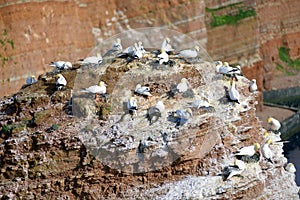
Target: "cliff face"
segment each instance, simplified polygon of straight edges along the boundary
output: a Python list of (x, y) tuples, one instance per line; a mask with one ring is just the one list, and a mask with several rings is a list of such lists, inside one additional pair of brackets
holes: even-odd
[[(87, 66), (61, 72), (66, 77), (68, 84), (63, 90), (57, 91), (55, 87), (55, 76), (58, 72), (52, 72), (41, 76), (38, 82), (22, 89), (13, 97), (1, 98), (1, 129), (0, 148), (1, 170), (0, 174), (2, 198), (51, 199), (61, 198), (76, 199), (100, 199), (104, 198), (123, 199), (242, 199), (298, 199), (298, 189), (295, 183), (295, 174), (285, 171), (284, 167), (287, 161), (282, 152), (282, 143), (271, 145), (273, 156), (273, 164), (259, 156), (247, 160), (245, 169), (240, 176), (235, 176), (228, 180), (222, 179), (223, 169), (234, 163), (234, 153), (243, 147), (257, 142), (263, 145), (266, 139), (263, 135), (265, 131), (255, 114), (256, 100), (258, 93), (250, 93), (248, 89), (250, 81), (242, 76), (238, 76), (236, 86), (241, 95), (240, 104), (228, 101), (228, 91), (231, 79), (215, 73), (212, 61), (199, 61), (187, 62), (175, 56), (170, 56), (172, 65), (158, 65), (156, 56), (148, 52), (140, 61), (128, 62), (124, 59), (116, 59), (111, 63), (104, 64), (97, 68)], [(172, 119), (177, 116), (171, 113), (178, 109), (187, 109), (195, 99), (197, 95), (209, 102), (209, 106), (190, 107), (192, 113), (187, 121), (178, 124)], [(99, 79), (107, 82), (107, 100), (83, 93), (82, 88), (98, 83)], [(146, 117), (148, 109), (159, 100), (163, 100), (165, 107), (157, 121), (151, 124)], [(121, 107), (133, 95), (138, 101), (137, 115), (131, 116)], [(138, 83), (149, 86), (152, 96), (146, 97), (134, 95), (132, 91)], [(189, 81), (189, 89), (181, 93), (173, 91), (183, 77)], [(279, 141), (279, 135), (270, 132), (270, 137)]]
[[(87, 56), (94, 46), (109, 37), (128, 29), (143, 27), (163, 26), (187, 34), (200, 42), (207, 50), (213, 59), (222, 59), (234, 63), (239, 63), (245, 68), (244, 73), (251, 78), (256, 78), (260, 89), (269, 89), (275, 67), (278, 62), (278, 48), (283, 46), (291, 49), (289, 53), (292, 58), (298, 58), (300, 54), (299, 48), (299, 1), (293, 0), (286, 1), (250, 0), (243, 1), (239, 0), (230, 0), (214, 1), (198, 0), (194, 1), (188, 0), (179, 1), (175, 0), (165, 2), (157, 1), (146, 4), (142, 1), (94, 1), (90, 0), (78, 1), (30, 1), (22, 2), (13, 0), (0, 5), (0, 17), (1, 31), (7, 30), (9, 38), (15, 42), (15, 49), (8, 48), (0, 54), (11, 58), (0, 73), (1, 85), (1, 96), (17, 91), (24, 82), (25, 78), (31, 74), (38, 75), (49, 70), (48, 63), (55, 60), (69, 60), (74, 62), (79, 58)], [(214, 16), (230, 16), (241, 17), (236, 23), (226, 24), (215, 27), (210, 26)], [(260, 69), (255, 73), (253, 68)], [(215, 9), (210, 11), (204, 8)]]

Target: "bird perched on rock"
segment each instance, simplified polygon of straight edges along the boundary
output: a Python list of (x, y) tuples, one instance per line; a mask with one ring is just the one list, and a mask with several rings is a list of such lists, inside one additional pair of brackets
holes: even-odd
[(188, 106), (193, 108), (197, 108), (198, 109), (202, 107), (210, 107), (210, 105), (207, 99), (205, 98), (200, 97), (202, 96), (196, 95), (194, 97), (194, 101), (192, 102), (188, 102)]
[(33, 75), (32, 75), (26, 79), (26, 84), (29, 85), (33, 84), (37, 82), (36, 77)]
[(114, 57), (118, 54), (122, 52), (123, 48), (121, 43), (121, 39), (119, 38), (117, 38), (112, 44), (112, 48), (107, 51), (103, 56), (103, 57), (107, 57), (109, 58)]
[(199, 46), (195, 46), (194, 49), (188, 49), (180, 51), (178, 55), (180, 58), (194, 58), (198, 57), (198, 54), (200, 50)]
[(148, 96), (146, 97), (151, 96), (152, 96), (150, 92), (150, 88), (147, 86), (141, 86), (141, 84), (137, 84), (134, 92), (137, 94), (143, 95), (144, 96)]
[[(156, 122), (159, 118), (160, 117), (162, 116), (162, 112), (164, 112), (165, 108), (165, 107), (162, 101), (158, 101), (155, 106), (153, 106), (149, 108), (147, 113), (147, 117), (149, 120), (150, 121), (150, 125)], [(152, 119), (155, 118), (155, 120)]]
[(242, 75), (241, 69), (239, 65), (236, 66), (238, 67), (233, 67), (229, 66), (228, 62), (224, 62), (224, 65), (222, 61), (217, 61), (216, 64), (216, 72), (227, 76), (240, 75)]
[(223, 172), (224, 180), (228, 180), (232, 178), (234, 176), (240, 175), (246, 168), (246, 164), (241, 160), (235, 159), (234, 164), (235, 165), (229, 165), (229, 166), (224, 168)]
[(285, 166), (285, 170), (291, 173), (295, 173), (296, 171), (296, 169), (293, 163), (289, 163)]
[(67, 82), (65, 78), (62, 74), (58, 74), (56, 76), (57, 78), (56, 82), (56, 86), (57, 90), (61, 90), (63, 87), (67, 85)]
[(258, 90), (257, 84), (256, 83), (256, 79), (252, 79), (250, 84), (249, 89), (250, 92), (254, 92)]
[(273, 132), (274, 130), (274, 133), (278, 133), (281, 126), (281, 123), (276, 119), (272, 117), (268, 117), (267, 121), (270, 126), (270, 128)]
[(83, 65), (89, 64), (94, 65), (100, 65), (102, 62), (102, 56), (99, 54), (96, 55), (98, 56), (93, 56), (87, 57), (84, 59), (82, 59), (78, 60), (82, 62), (80, 63)]
[(158, 55), (157, 56), (158, 60), (160, 65), (165, 64), (167, 64), (169, 61), (169, 56), (166, 52), (165, 50), (161, 49), (161, 53)]
[(260, 144), (258, 143), (254, 143), (253, 145), (244, 147), (239, 150), (238, 153), (234, 154), (237, 155), (243, 156), (242, 155), (252, 156), (257, 152), (258, 152), (260, 148)]
[(230, 100), (239, 104), (240, 104), (239, 99), (240, 99), (240, 95), (236, 88), (236, 83), (234, 77), (231, 81), (231, 86), (229, 92), (229, 94)]
[(72, 69), (72, 63), (67, 61), (54, 61), (56, 62), (52, 62), (48, 65), (54, 67), (58, 70)]
[(130, 97), (130, 98), (127, 103), (127, 107), (129, 114), (134, 115), (136, 116), (137, 114), (137, 101), (135, 97)]
[(174, 50), (172, 47), (170, 42), (171, 42), (170, 38), (166, 37), (163, 42), (161, 46), (161, 51), (165, 51), (167, 53), (173, 52)]
[(182, 78), (180, 82), (177, 86), (178, 92), (182, 93), (187, 91), (189, 88), (189, 83), (187, 79), (186, 78)]
[(268, 139), (268, 140), (263, 146), (261, 152), (262, 150), (262, 153), (263, 157), (269, 161), (269, 162), (273, 163), (272, 158), (273, 160), (273, 153), (270, 148), (269, 145), (272, 144), (273, 140), (272, 139)]
[(182, 110), (179, 109), (174, 112), (171, 113), (169, 117), (169, 121), (170, 120), (176, 123), (176, 127), (181, 126), (179, 125), (184, 125), (193, 115), (192, 110), (189, 108)]
[(140, 41), (138, 41), (137, 46), (140, 51), (142, 54), (146, 53), (145, 49), (144, 48), (143, 43)]
[(106, 92), (106, 86), (107, 86), (104, 81), (100, 81), (99, 84), (100, 85), (94, 85), (89, 87), (82, 90), (82, 92), (86, 92), (96, 94), (105, 94)]

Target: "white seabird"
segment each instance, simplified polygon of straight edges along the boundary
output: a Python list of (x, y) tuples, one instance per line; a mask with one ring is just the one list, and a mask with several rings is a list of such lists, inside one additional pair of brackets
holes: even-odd
[(199, 46), (195, 46), (194, 49), (189, 49), (183, 50), (179, 52), (178, 56), (182, 58), (194, 58), (198, 57), (198, 54), (200, 50)]
[(273, 141), (272, 139), (268, 139), (268, 141), (263, 145), (262, 149), (262, 153), (265, 159), (266, 158), (269, 162), (273, 163), (272, 158), (273, 160), (273, 153), (270, 148), (269, 146)]
[(167, 54), (165, 50), (161, 49), (161, 53), (158, 55), (157, 56), (157, 57), (159, 61), (160, 66), (161, 64), (165, 64), (168, 63), (169, 59), (169, 55)]
[(246, 168), (246, 164), (241, 160), (235, 159), (234, 164), (235, 165), (231, 166), (228, 167), (229, 173), (228, 177), (225, 179), (227, 180), (233, 177), (233, 176), (240, 175)]
[(216, 64), (216, 72), (224, 75), (233, 75), (235, 74), (240, 75), (242, 74), (241, 69), (241, 68), (238, 64), (237, 67), (233, 67), (229, 66), (228, 62), (224, 62), (224, 63), (223, 65), (222, 61), (217, 61)]
[(180, 93), (186, 92), (189, 88), (189, 83), (187, 79), (186, 78), (182, 78), (180, 82), (177, 86), (177, 88)]
[(33, 75), (32, 75), (26, 79), (26, 84), (29, 85), (33, 84), (37, 82), (36, 77)]
[(161, 46), (161, 51), (170, 52), (174, 51), (174, 50), (171, 45), (170, 43), (170, 41), (171, 43), (170, 38), (166, 37), (163, 42)]
[(48, 65), (54, 67), (58, 70), (71, 69), (72, 69), (72, 63), (68, 61), (54, 61), (56, 62), (52, 62)]
[(142, 54), (146, 53), (145, 48), (144, 50), (143, 43), (140, 41), (138, 41), (137, 46), (140, 51)]
[[(160, 116), (161, 118), (163, 111), (164, 113), (165, 107), (162, 101), (158, 101), (155, 106), (153, 106), (148, 109), (147, 116), (150, 122), (150, 124), (152, 124), (158, 120), (159, 118)], [(153, 121), (153, 118), (156, 117), (155, 121)]]
[(281, 126), (281, 123), (276, 119), (272, 117), (268, 117), (267, 121), (270, 126), (270, 129), (276, 133), (278, 132)]
[(99, 84), (100, 85), (94, 85), (84, 89), (84, 90), (81, 91), (84, 92), (85, 92), (97, 94), (106, 94), (106, 86), (107, 86), (104, 81), (100, 81)]
[(137, 115), (137, 101), (135, 97), (130, 97), (130, 98), (127, 103), (127, 108), (130, 114), (133, 115)]
[(256, 83), (256, 79), (252, 79), (250, 84), (249, 89), (250, 92), (254, 92), (258, 90), (257, 84)]
[(236, 155), (240, 155), (242, 156), (244, 155), (249, 156), (253, 156), (260, 148), (260, 147), (259, 143), (254, 143), (254, 145), (249, 146), (241, 148), (238, 153), (234, 154)]
[(116, 41), (113, 42), (112, 47), (112, 48), (107, 51), (103, 56), (104, 57), (109, 57), (113, 56), (113, 57), (122, 52), (123, 48), (121, 43), (121, 39), (119, 38), (117, 38)]
[(289, 163), (285, 166), (285, 170), (291, 173), (295, 173), (296, 171), (296, 169), (293, 163)]
[(235, 86), (236, 86), (235, 81), (233, 78), (231, 81), (231, 86), (229, 91), (229, 95), (230, 99), (231, 100), (237, 103), (241, 103), (239, 102), (240, 96), (240, 95)]
[(65, 78), (62, 74), (57, 74), (56, 77), (57, 77), (56, 84), (57, 89), (60, 90), (65, 86), (67, 85), (67, 82)]
[(147, 86), (141, 86), (141, 84), (137, 84), (134, 92), (141, 95), (148, 96), (152, 96), (152, 94), (150, 92), (150, 88)]
[(188, 103), (188, 106), (193, 108), (197, 108), (198, 109), (202, 107), (210, 107), (210, 105), (207, 99), (205, 99), (198, 95), (196, 95), (195, 94), (194, 99), (193, 101)]
[(98, 65), (102, 63), (102, 56), (99, 54), (96, 55), (98, 56), (91, 56), (81, 60), (80, 59), (81, 63), (82, 64), (87, 64)]
[(176, 122), (176, 126), (178, 126), (182, 125), (188, 121), (193, 115), (192, 110), (189, 108), (183, 110), (179, 109), (172, 113), (172, 117), (175, 118), (174, 122)]

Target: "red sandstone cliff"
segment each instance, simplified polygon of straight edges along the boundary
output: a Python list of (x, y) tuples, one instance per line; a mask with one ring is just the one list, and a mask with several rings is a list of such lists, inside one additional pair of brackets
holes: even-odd
[[(231, 0), (213, 1), (199, 0), (195, 1), (189, 0), (174, 0), (165, 2), (155, 1), (148, 3), (141, 1), (94, 1), (90, 0), (78, 1), (34, 1), (22, 2), (11, 0), (0, 4), (0, 30), (8, 30), (8, 36), (15, 42), (15, 48), (0, 53), (12, 59), (1, 69), (0, 77), (1, 83), (1, 96), (17, 91), (21, 86), (28, 75), (33, 74), (37, 75), (50, 70), (47, 64), (54, 60), (68, 60), (75, 62), (78, 58), (85, 57), (91, 51), (93, 47), (104, 39), (131, 28), (154, 26), (164, 26), (187, 34), (200, 41), (213, 59), (222, 59), (234, 63), (241, 63), (248, 78), (256, 78), (260, 89), (270, 89), (270, 84), (278, 57), (278, 48), (282, 45), (291, 49), (290, 54), (291, 58), (298, 58), (300, 54), (299, 47), (300, 39), (299, 14), (300, 3), (296, 0), (281, 1), (265, 0), (249, 0), (241, 1)], [(209, 25), (212, 19), (211, 13), (205, 12), (205, 8), (218, 8), (217, 15), (236, 14), (238, 8), (250, 8), (256, 10), (256, 16), (246, 18), (233, 25), (225, 25), (213, 28)]]

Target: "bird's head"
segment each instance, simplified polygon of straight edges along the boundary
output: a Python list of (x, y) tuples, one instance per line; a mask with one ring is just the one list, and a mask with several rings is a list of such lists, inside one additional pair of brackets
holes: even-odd
[(268, 139), (267, 144), (269, 144), (269, 145), (273, 143), (273, 139), (269, 138), (271, 139)]
[(170, 38), (166, 37), (165, 40), (167, 43), (170, 43)]
[(105, 86), (107, 86), (104, 81), (100, 81), (99, 84), (100, 87)]
[(196, 45), (194, 48), (198, 53), (200, 51), (200, 47)]
[(254, 150), (257, 151), (260, 149), (260, 144), (258, 143), (254, 143)]
[(228, 62), (224, 62), (224, 66), (229, 67), (229, 63)]
[(270, 123), (274, 120), (273, 119), (272, 117), (268, 117), (267, 122)]
[(61, 78), (62, 76), (62, 74), (58, 74), (57, 73), (56, 78)]
[(264, 138), (270, 137), (269, 136), (269, 134), (266, 130), (264, 133)]
[(36, 78), (35, 75), (31, 75), (31, 78), (34, 79)]
[(256, 83), (256, 79), (252, 79), (251, 81), (252, 83)]

